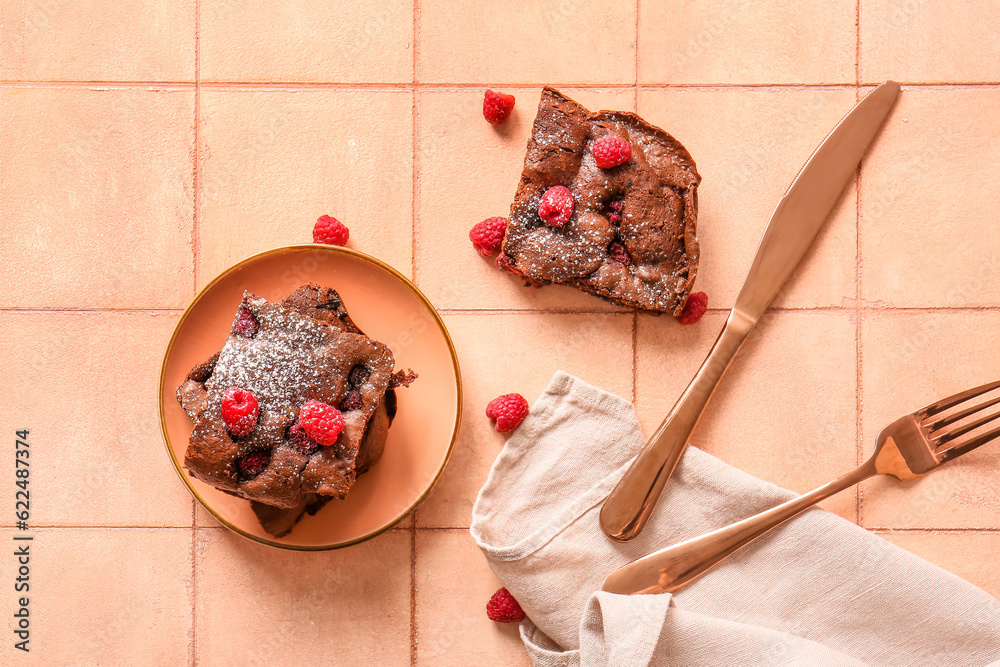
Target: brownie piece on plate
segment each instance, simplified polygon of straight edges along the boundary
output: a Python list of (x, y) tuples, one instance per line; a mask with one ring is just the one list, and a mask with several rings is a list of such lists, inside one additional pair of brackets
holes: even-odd
[(676, 139), (631, 112), (590, 111), (550, 87), (545, 87), (538, 108), (498, 265), (536, 284), (558, 283), (572, 286), (624, 306), (679, 315), (687, 302), (697, 271), (699, 248), (696, 235), (698, 174), (692, 157)]
[[(395, 383), (392, 354), (386, 346), (365, 336), (351, 321), (336, 291), (307, 284), (279, 305), (246, 292), (224, 347), (212, 360), (195, 368), (177, 391), (179, 402), (196, 423), (184, 458), (189, 474), (223, 491), (278, 508), (296, 510), (309, 504), (311, 494), (343, 499), (355, 481), (359, 468), (371, 465), (372, 452), (361, 450), (365, 434), (391, 383)], [(257, 416), (249, 428), (236, 428), (223, 417), (223, 399), (234, 387), (253, 396), (257, 404)], [(325, 446), (301, 417), (306, 405), (319, 406), (321, 418), (335, 412), (343, 422), (342, 430)], [(381, 452), (382, 443), (372, 442), (372, 450)]]

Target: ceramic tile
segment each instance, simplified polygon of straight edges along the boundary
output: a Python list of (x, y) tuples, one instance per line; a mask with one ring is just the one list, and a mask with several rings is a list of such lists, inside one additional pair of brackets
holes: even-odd
[[(856, 408), (855, 325), (851, 314), (825, 311), (811, 312), (786, 311), (766, 315), (735, 358), (691, 438), (692, 444), (751, 474), (797, 492), (808, 492), (856, 466)], [(668, 319), (641, 315), (638, 324), (636, 376), (637, 408), (644, 433), (650, 436), (697, 371), (726, 319), (724, 315), (713, 312), (696, 325), (684, 327)], [(824, 502), (822, 506), (852, 521), (856, 518), (856, 494), (847, 491)]]
[[(193, 598), (190, 529), (122, 529), (74, 528), (33, 530), (34, 541), (28, 542), (31, 571), (29, 585), (30, 642), (29, 653), (13, 657), (13, 646), (6, 646), (8, 664), (52, 665), (57, 664), (176, 665), (188, 663), (191, 640)], [(13, 604), (13, 597), (6, 597), (7, 604)]]
[[(140, 313), (2, 312), (0, 322), (0, 404), (6, 406), (0, 421), (6, 433), (28, 428), (31, 523), (35, 525), (146, 525), (191, 526), (191, 500), (169, 461), (159, 428), (157, 377), (162, 354), (177, 319), (175, 315)], [(14, 484), (8, 484), (0, 494), (10, 507), (14, 506)], [(12, 512), (2, 523), (13, 521)]]
[(467, 531), (419, 531), (417, 535), (416, 584), (417, 588), (416, 607), (417, 649), (416, 664), (422, 667), (483, 664), (530, 665), (530, 660), (520, 640), (517, 623), (501, 624), (488, 620), (485, 609), (486, 603), (502, 583), (491, 572), (486, 560)]
[(195, 0), (158, 0), (154, 2), (130, 0), (89, 0), (74, 2), (67, 0), (23, 0), (0, 3), (0, 79), (38, 81), (195, 81)]
[(335, 551), (295, 553), (259, 545), (223, 529), (199, 529), (196, 550), (198, 596), (196, 610), (198, 659), (202, 664), (223, 665), (314, 663), (401, 665), (410, 662), (411, 533), (393, 530), (363, 543)]
[(470, 522), (472, 505), (505, 439), (485, 416), (486, 404), (498, 395), (517, 392), (532, 403), (544, 390), (555, 371), (562, 370), (628, 399), (631, 395), (632, 343), (632, 316), (628, 314), (451, 314), (444, 317), (461, 360), (464, 398), (462, 426), (450, 461), (437, 485), (416, 513), (417, 526), (467, 527)]
[(851, 83), (855, 82), (856, 8), (855, 0), (837, 0), (821, 3), (799, 3), (792, 0), (772, 0), (750, 3), (739, 0), (696, 0), (684, 3), (639, 2), (639, 83)]
[(201, 99), (202, 129), (199, 280), (202, 285), (239, 259), (272, 247), (312, 242), (312, 229), (319, 215), (333, 215), (352, 230), (348, 246), (380, 258), (409, 276), (412, 272), (412, 93), (401, 91), (260, 91), (224, 89), (204, 91)]
[[(994, 351), (1000, 342), (1000, 312), (875, 312), (866, 314), (862, 322), (862, 346), (863, 436), (866, 452), (873, 447), (878, 431), (893, 420), (942, 398), (1000, 377), (1000, 361)], [(910, 528), (1000, 528), (1000, 495), (994, 482), (995, 471), (1000, 464), (1000, 447), (993, 442), (933, 472), (909, 482), (899, 482), (886, 478), (877, 478), (863, 483), (862, 522), (867, 527)]]
[(522, 0), (507, 3), (496, 0), (474, 3), (455, 3), (444, 0), (421, 0), (419, 13), (418, 82), (487, 83), (498, 81), (517, 83), (580, 83), (584, 84), (633, 83), (635, 79), (636, 2), (628, 0), (568, 0), (556, 3), (538, 3)]
[[(570, 287), (554, 285), (539, 289), (524, 286), (524, 280), (496, 268), (494, 259), (478, 255), (468, 238), (469, 231), (478, 221), (495, 216), (508, 216), (522, 170), (525, 151), (541, 93), (539, 88), (501, 88), (517, 98), (512, 116), (501, 127), (488, 124), (482, 116), (483, 90), (423, 90), (418, 93), (418, 221), (417, 284), (439, 308), (576, 309), (614, 311), (614, 305)], [(592, 109), (634, 110), (634, 92), (630, 90), (565, 89), (566, 94)]]
[(887, 79), (910, 82), (956, 82), (997, 81), (1000, 70), (1000, 42), (995, 38), (1000, 31), (1000, 3), (995, 0), (973, 3), (955, 3), (944, 0), (924, 0), (900, 3), (877, 0), (860, 0), (860, 48), (862, 81), (877, 82)]
[[(647, 120), (664, 128), (682, 142), (692, 155), (700, 172), (698, 234), (701, 244), (701, 259), (695, 289), (708, 292), (710, 307), (730, 308), (740, 290), (774, 207), (814, 149), (855, 102), (854, 89), (668, 89), (640, 89), (639, 111)], [(786, 307), (852, 306), (856, 296), (856, 210), (855, 185), (849, 184), (814, 242), (773, 304)]]
[(194, 91), (188, 90), (50, 88), (2, 88), (0, 96), (0, 207), (5, 215), (0, 237), (0, 260), (10, 278), (0, 296), (0, 307), (182, 307), (192, 292), (191, 228), (193, 219), (192, 168)]
[(1000, 160), (1000, 90), (992, 88), (905, 88), (882, 134), (861, 171), (861, 199), (862, 289), (864, 298), (888, 306), (913, 307), (997, 305), (1000, 301), (1000, 230), (988, 221), (994, 218), (998, 189), (990, 168), (983, 168)]
[(330, 82), (413, 82), (413, 4), (402, 0), (387, 0), (373, 5), (368, 3), (324, 2), (320, 0), (294, 0), (281, 2), (221, 0), (206, 0), (201, 5), (201, 81), (270, 82), (275, 81)]
[(1000, 535), (993, 533), (936, 533), (901, 531), (880, 533), (885, 538), (902, 548), (943, 568), (991, 594), (995, 597), (1000, 597), (1000, 570), (995, 565), (995, 555), (1000, 547)]

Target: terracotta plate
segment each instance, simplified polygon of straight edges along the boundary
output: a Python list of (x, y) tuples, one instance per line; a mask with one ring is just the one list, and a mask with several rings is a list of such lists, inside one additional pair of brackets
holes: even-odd
[[(411, 282), (387, 264), (359, 252), (334, 246), (308, 244), (278, 248), (251, 257), (224, 271), (199, 293), (181, 316), (164, 356), (159, 385), (161, 426), (168, 453), (181, 479), (206, 510), (234, 531), (256, 541), (287, 549), (313, 550), (339, 548), (370, 538), (399, 521), (423, 500), (442, 473), (458, 432), (462, 402), (459, 366), (450, 336), (432, 305)], [(286, 538), (274, 538), (262, 530), (247, 501), (228, 495), (189, 476), (181, 465), (193, 425), (176, 400), (175, 391), (191, 368), (222, 348), (245, 289), (272, 301), (279, 301), (307, 281), (332, 287), (340, 293), (353, 320), (367, 335), (386, 344), (394, 354), (396, 368), (412, 368), (420, 377), (408, 388), (397, 390), (399, 412), (391, 426), (382, 459), (358, 479), (346, 500), (330, 502), (313, 517), (306, 515)]]

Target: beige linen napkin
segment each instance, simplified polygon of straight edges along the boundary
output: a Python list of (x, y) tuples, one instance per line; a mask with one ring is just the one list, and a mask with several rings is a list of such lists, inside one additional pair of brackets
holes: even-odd
[(536, 666), (743, 665), (983, 665), (1000, 660), (1000, 602), (974, 586), (831, 513), (814, 508), (742, 550), (676, 594), (623, 596), (599, 592), (605, 576), (616, 568), (650, 552), (753, 514), (790, 497), (791, 493), (750, 476), (697, 449), (689, 448), (641, 536), (624, 545), (605, 537), (597, 524), (601, 504), (644, 441), (631, 404), (560, 371), (499, 455), (473, 509), (471, 532), (497, 575), (528, 614), (520, 634)]

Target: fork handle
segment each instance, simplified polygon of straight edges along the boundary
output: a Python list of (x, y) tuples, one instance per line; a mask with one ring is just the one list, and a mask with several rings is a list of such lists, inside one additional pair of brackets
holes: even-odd
[(641, 532), (662, 492), (664, 486), (676, 467), (684, 451), (690, 436), (721, 378), (755, 324), (741, 316), (734, 310), (699, 370), (657, 430), (642, 449), (607, 498), (600, 512), (600, 524), (604, 533), (618, 541), (630, 541)]
[(860, 467), (810, 492), (748, 518), (706, 534), (660, 550), (627, 565), (612, 573), (605, 581), (604, 590), (624, 594), (674, 592), (705, 572), (739, 549), (821, 501), (878, 473), (871, 461)]

